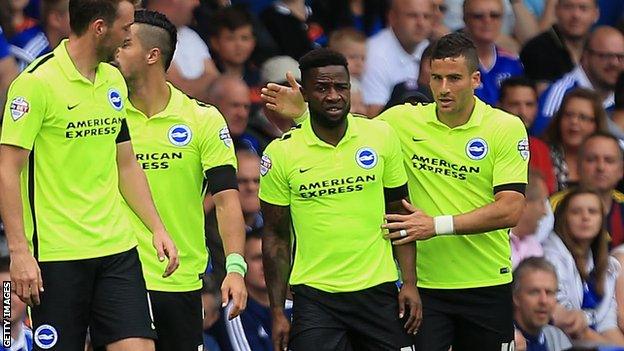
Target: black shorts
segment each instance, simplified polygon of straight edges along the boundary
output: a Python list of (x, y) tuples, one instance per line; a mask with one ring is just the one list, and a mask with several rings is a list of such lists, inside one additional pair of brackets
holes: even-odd
[(157, 334), (156, 347), (156, 351), (198, 351), (203, 344), (203, 315), (201, 295), (200, 290), (188, 292), (171, 292), (149, 291)]
[(148, 296), (136, 248), (128, 251), (104, 257), (80, 260), (39, 263), (45, 291), (41, 295), (41, 304), (32, 308), (31, 313), (33, 325), (34, 350), (83, 351), (88, 326), (93, 347), (98, 348), (119, 340), (134, 337), (154, 339), (156, 335), (149, 309)]
[(292, 351), (345, 351), (349, 350), (368, 351), (413, 351), (413, 340), (407, 333), (403, 326), (404, 322), (399, 319), (398, 298), (398, 289), (394, 283), (388, 282), (361, 291), (341, 293), (330, 293), (322, 291), (303, 285), (293, 286), (293, 316), (289, 346)]
[(514, 335), (512, 298), (511, 283), (503, 285), (479, 288), (463, 289), (431, 289), (419, 288), (423, 309), (423, 321), (415, 338), (417, 350), (438, 351), (448, 351), (450, 345), (454, 351), (466, 351), (475, 350), (490, 351), (513, 350)]

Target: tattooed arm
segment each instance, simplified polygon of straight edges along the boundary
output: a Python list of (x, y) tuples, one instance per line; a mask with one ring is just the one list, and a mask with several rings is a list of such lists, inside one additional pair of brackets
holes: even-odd
[(262, 212), (265, 220), (263, 243), (262, 242), (263, 262), (266, 284), (268, 289), (272, 319), (272, 338), (275, 351), (287, 349), (290, 328), (290, 324), (284, 314), (284, 307), (287, 287), (290, 270), (291, 258), (290, 228), (291, 220), (289, 206), (277, 206), (261, 201)]

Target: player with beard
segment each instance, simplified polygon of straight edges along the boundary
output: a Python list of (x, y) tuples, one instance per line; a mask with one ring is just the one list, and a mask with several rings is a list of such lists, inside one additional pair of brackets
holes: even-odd
[[(120, 71), (106, 63), (128, 36), (134, 13), (133, 2), (121, 0), (69, 0), (71, 35), (52, 52), (33, 62), (12, 84), (8, 94), (0, 150), (0, 179), (1, 207), (11, 258), (10, 274), (14, 290), (23, 301), (31, 305), (35, 350), (83, 351), (88, 327), (93, 346), (111, 351), (141, 351), (154, 350), (155, 333), (137, 249), (136, 235), (123, 204), (124, 200), (151, 232), (151, 239), (165, 276), (171, 275), (178, 265), (177, 251), (156, 211), (145, 176), (136, 162), (125, 118), (127, 89)], [(170, 258), (165, 268), (165, 256)]]
[[(403, 165), (401, 149), (396, 135), (386, 123), (355, 117), (348, 112), (350, 107), (350, 86), (346, 58), (328, 49), (318, 49), (307, 54), (299, 61), (303, 85), (301, 91), (309, 106), (311, 118), (270, 144), (261, 159), (260, 199), (265, 221), (265, 236), (263, 242), (263, 258), (272, 316), (272, 337), (275, 350), (358, 350), (411, 350), (413, 342), (407, 333), (415, 333), (421, 321), (420, 300), (415, 284), (415, 248), (413, 244), (394, 246), (384, 237), (381, 229), (385, 212), (396, 213), (401, 212), (401, 200), (408, 197), (407, 178)], [(294, 295), (292, 329), (283, 312), (288, 282)], [(399, 292), (395, 284), (398, 278), (394, 257), (400, 262), (403, 284)]]

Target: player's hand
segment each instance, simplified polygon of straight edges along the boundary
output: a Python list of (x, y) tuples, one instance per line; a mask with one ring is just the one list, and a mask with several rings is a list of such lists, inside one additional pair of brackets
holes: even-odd
[(274, 349), (276, 351), (287, 351), (288, 347), (290, 328), (291, 328), (290, 323), (282, 311), (277, 313), (272, 313), (272, 338)]
[(296, 81), (291, 72), (287, 72), (286, 77), (290, 86), (285, 86), (274, 83), (268, 83), (267, 86), (261, 89), (261, 97), (268, 109), (273, 111), (285, 118), (293, 119), (301, 116), (305, 112), (306, 108), (305, 102), (300, 91), (300, 86)]
[(156, 249), (159, 261), (162, 262), (168, 257), (168, 264), (162, 277), (168, 277), (177, 269), (179, 265), (179, 261), (178, 252), (176, 247), (169, 235), (166, 231), (158, 231), (153, 234), (153, 245)]
[(244, 279), (239, 273), (228, 273), (223, 282), (221, 287), (222, 303), (222, 307), (225, 307), (231, 299), (232, 303), (232, 307), (229, 314), (228, 319), (231, 320), (243, 312), (246, 307), (247, 299), (247, 292)]
[(399, 306), (399, 318), (403, 318), (405, 316), (405, 312), (409, 307), (409, 316), (404, 326), (409, 334), (416, 334), (422, 321), (422, 303), (416, 286), (412, 283), (407, 283), (401, 287), (398, 298)]
[(10, 276), (13, 283), (13, 290), (23, 302), (30, 306), (39, 305), (40, 303), (40, 298), (39, 294), (44, 291), (42, 278), (40, 269), (37, 262), (28, 249), (11, 253), (10, 257), (11, 261), (10, 266)]
[(389, 214), (385, 215), (387, 223), (383, 224), (381, 227), (390, 231), (384, 238), (393, 240), (392, 245), (401, 245), (418, 240), (423, 240), (428, 239), (435, 235), (434, 221), (433, 217), (429, 216), (422, 211), (416, 208), (405, 200), (401, 200), (405, 209), (411, 213), (406, 215), (394, 214)]

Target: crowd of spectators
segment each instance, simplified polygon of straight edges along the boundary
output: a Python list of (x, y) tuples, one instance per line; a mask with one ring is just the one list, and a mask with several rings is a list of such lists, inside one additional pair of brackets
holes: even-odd
[[(518, 348), (558, 350), (580, 341), (624, 346), (624, 215), (624, 152), (624, 1), (618, 0), (234, 0), (137, 0), (135, 5), (164, 13), (178, 28), (178, 44), (167, 79), (190, 96), (217, 106), (227, 121), (237, 151), (240, 197), (248, 234), (245, 256), (250, 268), (246, 279), (250, 298), (247, 312), (232, 322), (219, 317), (218, 287), (223, 276), (223, 255), (211, 199), (206, 199), (206, 234), (211, 256), (204, 292), (206, 343), (207, 350), (251, 349), (270, 350), (270, 326), (261, 257), (262, 223), (258, 197), (260, 155), (268, 143), (294, 124), (263, 106), (259, 90), (269, 82), (287, 84), (287, 71), (294, 80), (300, 79), (296, 60), (315, 47), (327, 46), (347, 57), (351, 78), (352, 112), (372, 118), (385, 109), (398, 103), (430, 102), (428, 46), (450, 31), (466, 31), (476, 43), (482, 84), (474, 92), (478, 98), (521, 118), (530, 134), (531, 168), (524, 212), (517, 226), (510, 230), (514, 276), (514, 300)], [(69, 32), (68, 0), (0, 0), (0, 103), (4, 105), (6, 92), (12, 79), (38, 57), (52, 50)], [(26, 340), (19, 320), (14, 321), (15, 340)]]

